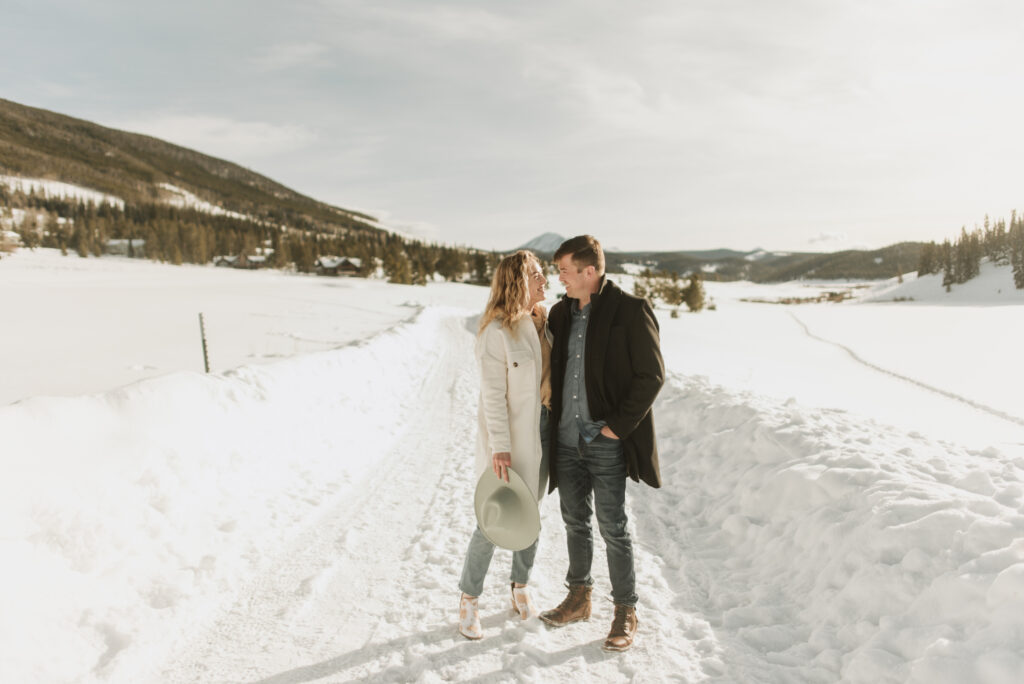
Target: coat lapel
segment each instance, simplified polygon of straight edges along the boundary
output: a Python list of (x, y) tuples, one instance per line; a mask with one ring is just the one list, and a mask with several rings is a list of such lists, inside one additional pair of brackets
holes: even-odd
[(598, 293), (592, 296), (591, 321), (587, 330), (585, 359), (588, 396), (592, 392), (596, 392), (603, 384), (602, 369), (606, 368), (605, 363), (608, 340), (613, 319), (618, 305), (617, 288), (612, 281), (605, 279)]

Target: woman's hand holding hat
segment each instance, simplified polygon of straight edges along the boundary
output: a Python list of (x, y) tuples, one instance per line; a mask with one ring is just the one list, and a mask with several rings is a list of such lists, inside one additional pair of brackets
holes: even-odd
[(499, 452), (492, 455), (492, 466), (495, 473), (498, 478), (503, 480), (507, 483), (509, 482), (508, 469), (511, 464), (511, 454), (508, 452)]

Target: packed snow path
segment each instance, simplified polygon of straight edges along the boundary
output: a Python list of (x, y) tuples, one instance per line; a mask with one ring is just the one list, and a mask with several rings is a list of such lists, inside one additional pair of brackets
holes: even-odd
[[(511, 553), (497, 550), (481, 603), (486, 638), (473, 644), (456, 633), (457, 584), (466, 545), (475, 522), (472, 510), (472, 450), (475, 438), (477, 379), (472, 349), (474, 320), (447, 320), (444, 351), (417, 392), (417, 410), (393, 417), (401, 437), (371, 475), (285, 549), (244, 590), (213, 627), (190, 641), (157, 678), (164, 682), (256, 682), (280, 684), (320, 681), (574, 681), (581, 670), (598, 681), (651, 680), (697, 681), (722, 670), (719, 652), (707, 623), (688, 613), (695, 592), (685, 581), (673, 588), (660, 573), (664, 564), (654, 550), (638, 545), (636, 566), (647, 604), (658, 609), (640, 609), (640, 637), (634, 651), (619, 655), (605, 654), (600, 647), (611, 621), (612, 603), (597, 597), (592, 621), (553, 631), (536, 620), (522, 622), (509, 611), (507, 578)], [(552, 608), (561, 598), (566, 559), (556, 498), (543, 501), (545, 527), (532, 583), (539, 606)], [(598, 595), (609, 591), (600, 538), (594, 559)]]
[(792, 312), (788, 312), (790, 317), (797, 323), (808, 338), (833, 346), (846, 352), (855, 362), (875, 371), (912, 384), (931, 392), (955, 401), (961, 402), (977, 410), (1024, 427), (1024, 418), (1004, 412), (960, 395), (934, 386), (900, 373), (882, 367), (865, 360), (852, 349), (841, 343), (826, 339), (813, 333), (804, 321)]

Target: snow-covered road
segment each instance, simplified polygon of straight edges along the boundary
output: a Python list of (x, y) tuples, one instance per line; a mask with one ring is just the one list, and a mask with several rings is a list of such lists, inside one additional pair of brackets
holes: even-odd
[[(524, 681), (574, 681), (582, 666), (598, 680), (614, 681), (649, 672), (652, 681), (679, 677), (692, 682), (723, 669), (710, 626), (687, 611), (695, 591), (685, 582), (679, 587), (663, 578), (658, 546), (640, 545), (637, 551), (638, 578), (647, 593), (647, 602), (660, 608), (641, 613), (644, 637), (632, 653), (615, 657), (599, 650), (611, 619), (611, 603), (599, 598), (593, 622), (551, 632), (536, 620), (523, 624), (507, 608), (509, 552), (497, 551), (482, 602), (486, 640), (474, 644), (455, 632), (458, 591), (455, 585), (474, 520), (472, 510), (472, 445), (475, 438), (477, 377), (472, 355), (474, 319), (449, 318), (443, 323), (437, 360), (422, 384), (411, 389), (418, 401), (394, 418), (397, 439), (377, 467), (268, 561), (211, 627), (185, 641), (156, 679), (162, 682), (256, 682), (282, 684), (317, 681), (492, 681), (511, 677)], [(552, 606), (562, 598), (560, 579), (566, 566), (558, 508), (547, 498), (544, 508), (545, 527), (534, 582), (539, 603)], [(595, 570), (607, 590), (606, 572), (598, 552)]]
[[(835, 682), (913, 682), (1013, 681), (1024, 664), (1016, 653), (1017, 610), (1024, 587), (1024, 549), (1017, 541), (1024, 531), (1024, 474), (1020, 454), (974, 451), (877, 425), (866, 426), (857, 416), (732, 392), (674, 373), (656, 404), (667, 485), (661, 491), (630, 485), (629, 496), (641, 596), (639, 637), (632, 652), (612, 656), (599, 650), (612, 610), (606, 598), (597, 600), (593, 621), (558, 630), (516, 620), (506, 606), (508, 553), (497, 553), (482, 601), (486, 639), (468, 643), (455, 633), (456, 582), (473, 520), (470, 502), (476, 378), (470, 355), (472, 319), (453, 318), (443, 321), (434, 364), (396, 424), (397, 439), (379, 466), (268, 564), (212, 628), (191, 639), (157, 679), (161, 681), (229, 681), (286, 684), (321, 681), (504, 681), (575, 682), (581, 673), (599, 681)], [(544, 500), (542, 543), (532, 584), (541, 605), (554, 605), (562, 595), (560, 581), (566, 562), (556, 496)], [(594, 566), (599, 594), (608, 590), (600, 538)]]

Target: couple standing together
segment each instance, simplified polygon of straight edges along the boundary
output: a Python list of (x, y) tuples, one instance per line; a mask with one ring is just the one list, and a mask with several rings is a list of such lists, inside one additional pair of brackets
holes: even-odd
[[(596, 512), (599, 530), (605, 542), (615, 615), (603, 649), (621, 652), (631, 647), (637, 627), (634, 560), (625, 507), (626, 477), (658, 488), (661, 484), (651, 407), (665, 379), (657, 322), (648, 301), (625, 293), (604, 276), (605, 262), (600, 242), (585, 234), (563, 242), (553, 257), (567, 295), (546, 314), (542, 305), (547, 279), (538, 258), (524, 250), (505, 257), (496, 269), (475, 346), (481, 381), (476, 467), (477, 478), (489, 468), (505, 481), (509, 467), (519, 475), (538, 498), (558, 488), (570, 564), (565, 578), (569, 593), (559, 606), (538, 615), (549, 626), (559, 627), (591, 617), (593, 537), (590, 518)], [(471, 538), (460, 581), (460, 633), (471, 640), (482, 638), (478, 601), (494, 548), (478, 526)], [(537, 548), (537, 542), (512, 554), (511, 587), (512, 608), (523, 620), (536, 614), (527, 585)]]

